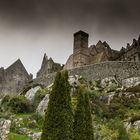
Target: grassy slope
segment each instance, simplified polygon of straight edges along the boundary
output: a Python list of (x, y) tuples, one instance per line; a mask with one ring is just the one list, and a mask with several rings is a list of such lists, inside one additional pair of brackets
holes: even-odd
[(26, 136), (13, 133), (10, 133), (8, 139), (11, 140), (30, 140), (32, 139)]

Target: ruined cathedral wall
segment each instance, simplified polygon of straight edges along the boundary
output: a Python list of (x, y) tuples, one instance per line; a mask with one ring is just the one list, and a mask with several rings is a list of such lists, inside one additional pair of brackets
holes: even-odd
[(69, 69), (73, 68), (73, 55), (71, 55), (68, 59), (64, 67), (64, 69)]
[[(122, 82), (120, 81), (123, 79), (125, 79), (131, 77), (135, 77), (140, 76), (140, 62), (133, 62), (115, 61), (107, 61), (109, 62), (105, 62), (97, 64), (90, 65), (73, 69), (69, 70), (69, 75), (80, 75), (82, 76), (89, 81), (96, 81), (98, 79), (102, 79), (108, 77), (113, 76), (117, 77), (118, 81)], [(50, 85), (53, 81), (55, 76), (55, 74), (49, 74), (45, 79), (41, 81), (42, 84), (46, 86)], [(38, 78), (37, 82), (39, 83), (40, 81)]]
[(97, 64), (90, 65), (83, 67), (77, 68), (70, 70), (69, 69), (69, 74), (72, 75), (80, 75), (87, 79), (89, 81), (96, 81), (98, 79), (102, 79), (110, 76), (114, 76), (117, 77), (117, 78), (120, 82), (123, 79), (127, 79), (125, 78), (140, 76), (140, 62), (128, 62), (118, 61), (120, 62), (116, 61), (107, 61), (109, 62), (105, 62)]

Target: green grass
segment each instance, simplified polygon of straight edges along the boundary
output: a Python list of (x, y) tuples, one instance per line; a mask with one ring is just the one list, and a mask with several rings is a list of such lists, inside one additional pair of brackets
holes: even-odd
[(33, 140), (27, 136), (17, 134), (13, 133), (10, 133), (8, 137), (8, 140)]
[(23, 114), (18, 114), (17, 113), (16, 118), (27, 118), (33, 115), (33, 113), (25, 113)]

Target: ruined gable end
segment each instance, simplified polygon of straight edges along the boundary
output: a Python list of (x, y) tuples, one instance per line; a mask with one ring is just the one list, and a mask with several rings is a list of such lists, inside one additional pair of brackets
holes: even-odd
[[(0, 83), (1, 87), (0, 86), (1, 93), (6, 94), (15, 94), (19, 93), (28, 82), (32, 79), (32, 75), (29, 75), (27, 71), (22, 63), (20, 59), (17, 60), (17, 61), (12, 64), (12, 65), (7, 68), (8, 69), (3, 70), (4, 76), (3, 77), (0, 76), (0, 78), (2, 78), (3, 78), (1, 84)], [(1, 75), (2, 70), (0, 70), (0, 74)]]

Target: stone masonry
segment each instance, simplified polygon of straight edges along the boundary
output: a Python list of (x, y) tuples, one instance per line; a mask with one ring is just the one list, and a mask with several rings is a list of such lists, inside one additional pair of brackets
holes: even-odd
[(42, 63), (41, 68), (37, 74), (37, 77), (41, 77), (47, 75), (51, 73), (58, 72), (56, 71), (62, 70), (62, 66), (58, 63), (56, 63), (51, 59), (53, 58), (49, 58), (49, 60), (46, 54), (44, 54), (44, 57)]
[[(94, 83), (97, 80), (101, 80), (108, 77), (114, 77), (121, 83), (123, 79), (126, 79), (132, 77), (140, 77), (140, 62), (134, 62), (116, 61), (109, 61), (100, 63), (96, 64), (88, 65), (82, 67), (78, 67), (70, 70), (68, 70), (70, 76), (78, 75), (83, 77), (88, 81), (90, 81)], [(41, 78), (41, 77), (35, 79), (34, 82), (35, 83), (39, 83), (44, 86), (46, 87), (52, 84), (55, 78), (55, 74), (57, 73), (51, 73), (53, 74), (48, 74), (48, 75)]]
[(6, 69), (2, 68), (0, 68), (0, 95), (5, 94), (15, 94), (20, 92), (27, 83), (31, 80), (32, 80), (32, 75), (29, 75), (25, 68), (20, 59), (19, 59), (10, 66)]
[[(100, 41), (95, 45), (88, 46), (88, 41), (89, 35), (83, 31), (79, 31), (74, 34), (74, 38), (73, 55), (72, 53), (63, 68), (69, 70), (69, 75), (80, 75), (87, 79), (89, 81), (95, 81), (98, 79), (102, 79), (107, 77), (114, 76), (121, 82), (123, 79), (131, 77), (135, 77), (140, 76), (140, 38), (139, 36), (138, 40), (134, 39), (132, 44), (127, 44), (127, 48), (123, 48), (119, 51), (111, 49), (105, 40), (104, 42)], [(6, 69), (2, 68), (0, 68), (0, 95), (7, 94), (16, 94), (21, 92), (26, 86), (27, 85), (37, 85), (48, 86), (52, 84), (54, 80), (56, 72), (61, 70), (63, 69), (61, 65), (57, 63), (55, 63), (50, 57), (49, 60), (47, 56), (45, 53), (42, 63), (41, 67), (37, 74), (37, 78), (33, 80), (32, 79), (32, 75), (29, 75), (19, 58), (15, 63), (14, 63)]]
[(140, 60), (140, 38), (139, 36), (138, 40), (134, 39), (132, 45), (128, 44), (127, 45), (126, 49), (124, 48), (123, 48), (119, 51), (111, 49), (109, 45), (108, 45), (106, 41), (103, 42), (99, 40), (99, 42), (95, 45), (90, 45), (92, 46), (88, 47), (88, 39), (89, 35), (86, 33), (82, 31), (79, 31), (74, 34), (74, 39), (73, 54), (71, 55), (70, 56), (66, 63), (64, 67), (64, 69), (71, 69), (87, 65), (99, 63), (106, 61), (130, 61), (139, 62)]

